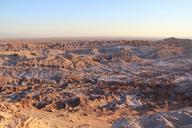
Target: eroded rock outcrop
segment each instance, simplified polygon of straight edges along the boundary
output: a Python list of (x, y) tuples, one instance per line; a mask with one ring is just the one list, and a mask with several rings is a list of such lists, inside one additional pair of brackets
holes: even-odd
[[(123, 40), (115, 41), (46, 41), (33, 42), (17, 41), (18, 42), (0, 44), (0, 94), (1, 102), (17, 103), (21, 108), (33, 108), (38, 111), (55, 112), (53, 111), (68, 112), (79, 112), (85, 115), (91, 114), (99, 117), (111, 115), (107, 122), (112, 122), (123, 115), (131, 117), (136, 120), (120, 119), (113, 123), (113, 127), (118, 127), (120, 123), (124, 126), (134, 126), (134, 124), (138, 126), (145, 127), (151, 126), (158, 127), (187, 127), (187, 123), (182, 124), (174, 121), (173, 117), (178, 118), (179, 122), (183, 120), (179, 117), (186, 118), (190, 122), (190, 112), (192, 104), (192, 79), (192, 55), (190, 50), (192, 42), (191, 40), (185, 40), (172, 38), (159, 41), (127, 41)], [(40, 120), (26, 117), (21, 119), (25, 122), (21, 127), (26, 127), (30, 126), (29, 122), (34, 122), (34, 127)], [(184, 110), (176, 112), (177, 114), (170, 114), (173, 110), (177, 110), (183, 108), (187, 108), (186, 115)], [(138, 114), (141, 118), (137, 119)], [(171, 111), (166, 113), (162, 111)], [(14, 126), (18, 126), (17, 122)], [(2, 117), (2, 120), (7, 117)]]

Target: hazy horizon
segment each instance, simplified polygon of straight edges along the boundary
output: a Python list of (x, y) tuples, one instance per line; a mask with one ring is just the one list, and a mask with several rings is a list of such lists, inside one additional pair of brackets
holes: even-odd
[(192, 1), (188, 0), (144, 0), (146, 1), (138, 0), (94, 0), (50, 0), (16, 0), (18, 1), (10, 0), (0, 0), (0, 39), (9, 38), (62, 38), (60, 37), (67, 38), (77, 37), (84, 38), (104, 37), (125, 38), (165, 38), (169, 37), (186, 38), (192, 38), (192, 19), (191, 15), (192, 11), (191, 4), (192, 6)]

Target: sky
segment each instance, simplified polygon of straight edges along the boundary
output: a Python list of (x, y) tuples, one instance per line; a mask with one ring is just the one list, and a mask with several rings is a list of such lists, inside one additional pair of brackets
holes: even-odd
[(161, 37), (171, 37), (192, 38), (192, 0), (0, 0), (0, 38), (11, 38), (46, 37), (148, 37), (152, 38)]

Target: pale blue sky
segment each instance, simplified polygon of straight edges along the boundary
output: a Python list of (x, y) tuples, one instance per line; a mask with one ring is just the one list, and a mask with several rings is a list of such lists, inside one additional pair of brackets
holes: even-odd
[(172, 36), (179, 37), (192, 37), (192, 0), (0, 0), (0, 38), (15, 37), (70, 37), (81, 36), (85, 37), (90, 36), (113, 36), (120, 37), (118, 36), (131, 37), (168, 37)]

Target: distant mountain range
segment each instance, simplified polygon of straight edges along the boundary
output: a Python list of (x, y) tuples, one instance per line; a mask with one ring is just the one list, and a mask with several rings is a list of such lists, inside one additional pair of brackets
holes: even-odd
[[(45, 39), (43, 38), (60, 39), (72, 39), (70, 40), (75, 39), (75, 40), (77, 39), (82, 40), (80, 39), (85, 39), (102, 40), (122, 40), (120, 39), (125, 40), (161, 40), (164, 38), (162, 37), (144, 37), (140, 36), (136, 37), (135, 35), (135, 37), (123, 36), (110, 36), (112, 37), (108, 36), (107, 37), (105, 36), (87, 36), (89, 37), (81, 36), (72, 36), (54, 37), (45, 36), (35, 35), (31, 35), (19, 33), (20, 34), (12, 33), (0, 33), (0, 39), (23, 39), (23, 38), (25, 39), (30, 38), (30, 39), (34, 38), (34, 39), (38, 38), (38, 39), (40, 38)], [(177, 41), (181, 42), (181, 40), (185, 42), (189, 41), (192, 37), (190, 37), (187, 39), (181, 39), (173, 37), (169, 37), (171, 38), (165, 38), (164, 41), (173, 42)]]

